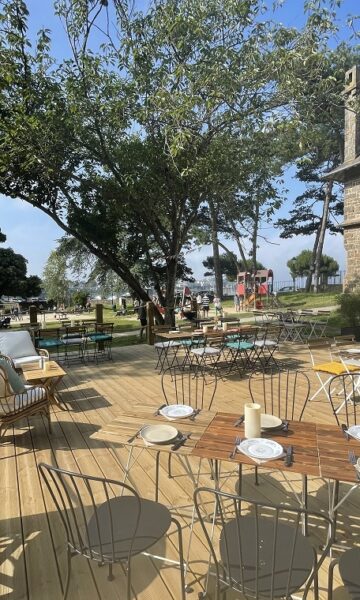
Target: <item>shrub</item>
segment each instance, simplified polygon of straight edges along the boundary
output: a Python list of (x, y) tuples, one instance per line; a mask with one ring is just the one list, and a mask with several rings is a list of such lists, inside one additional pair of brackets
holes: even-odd
[(360, 326), (360, 292), (348, 293), (349, 292), (341, 294), (337, 298), (337, 302), (340, 307), (340, 311), (342, 319), (344, 325), (352, 327)]

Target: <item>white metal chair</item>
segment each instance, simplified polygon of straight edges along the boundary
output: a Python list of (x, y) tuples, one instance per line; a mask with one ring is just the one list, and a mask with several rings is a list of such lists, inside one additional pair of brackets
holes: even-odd
[[(308, 342), (309, 350), (312, 364), (312, 368), (317, 377), (319, 383), (319, 387), (309, 400), (310, 401), (314, 400), (322, 391), (330, 402), (329, 394), (327, 389), (330, 382), (334, 376), (358, 370), (358, 366), (349, 364), (347, 365), (334, 357), (333, 352), (335, 348), (335, 344), (331, 340), (318, 339)], [(326, 357), (324, 361), (324, 353)], [(321, 356), (319, 359), (319, 352)]]

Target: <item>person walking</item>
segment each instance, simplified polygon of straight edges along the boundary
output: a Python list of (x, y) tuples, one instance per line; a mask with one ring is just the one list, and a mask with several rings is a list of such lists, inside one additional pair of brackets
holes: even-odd
[(205, 294), (202, 298), (202, 308), (204, 316), (205, 317), (207, 317), (209, 313), (209, 310), (210, 300), (207, 294), (205, 292)]
[(219, 297), (215, 296), (213, 302), (214, 302), (215, 312), (215, 316), (219, 316), (218, 315), (222, 316), (222, 306), (221, 301)]

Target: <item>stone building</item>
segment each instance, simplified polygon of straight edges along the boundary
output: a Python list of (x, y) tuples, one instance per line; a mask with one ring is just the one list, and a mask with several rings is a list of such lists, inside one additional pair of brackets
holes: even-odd
[(344, 242), (346, 254), (346, 273), (343, 288), (350, 291), (360, 287), (360, 115), (355, 113), (353, 106), (356, 97), (360, 89), (360, 66), (354, 66), (346, 73), (345, 86), (345, 108), (344, 145), (344, 162), (324, 177), (344, 183), (344, 221), (342, 225), (344, 230)]

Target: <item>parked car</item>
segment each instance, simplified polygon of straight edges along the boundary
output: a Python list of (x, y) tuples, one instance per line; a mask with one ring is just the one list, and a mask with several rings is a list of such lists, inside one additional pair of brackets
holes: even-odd
[(299, 288), (295, 288), (292, 286), (285, 286), (278, 289), (277, 293), (286, 293), (299, 292), (300, 290)]

